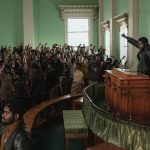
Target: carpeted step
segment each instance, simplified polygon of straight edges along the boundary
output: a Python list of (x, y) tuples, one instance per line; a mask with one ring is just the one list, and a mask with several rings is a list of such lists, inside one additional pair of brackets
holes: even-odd
[(86, 149), (88, 150), (126, 150), (122, 148), (119, 148), (109, 143), (101, 143), (103, 144), (99, 144), (89, 148)]

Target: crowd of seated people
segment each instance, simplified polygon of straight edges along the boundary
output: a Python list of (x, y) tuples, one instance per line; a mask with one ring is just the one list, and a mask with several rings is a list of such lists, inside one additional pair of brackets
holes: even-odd
[(102, 46), (96, 51), (94, 46), (90, 45), (89, 49), (84, 46), (80, 45), (77, 48), (77, 50), (75, 50), (70, 46), (65, 43), (62, 47), (55, 43), (51, 49), (45, 43), (44, 45), (40, 44), (34, 50), (30, 45), (23, 47), (22, 44), (17, 47), (11, 48), (2, 46), (0, 52), (0, 95), (1, 109), (5, 103), (14, 99), (22, 102), (27, 106), (34, 106), (45, 100), (51, 99), (60, 96), (71, 93), (73, 94), (82, 93), (83, 87), (99, 82), (103, 82), (103, 76), (106, 69), (111, 69), (117, 66), (117, 61), (107, 56), (106, 51)]

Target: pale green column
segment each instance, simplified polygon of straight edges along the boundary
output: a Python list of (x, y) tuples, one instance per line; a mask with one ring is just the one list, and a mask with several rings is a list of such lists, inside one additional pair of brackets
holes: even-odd
[(33, 19), (33, 0), (23, 0), (23, 19), (24, 35), (24, 45), (26, 45), (30, 44), (30, 46), (34, 47), (34, 34)]
[(104, 46), (104, 34), (101, 24), (102, 21), (103, 23), (103, 0), (99, 0), (99, 47), (102, 46)]
[[(127, 10), (129, 10), (128, 14), (129, 12), (128, 28), (128, 36), (132, 37), (136, 39), (138, 39), (139, 33), (138, 34), (139, 30), (139, 0), (128, 0), (128, 5), (129, 9)], [(137, 71), (137, 63), (138, 63), (136, 55), (137, 55), (138, 51), (139, 50), (130, 44), (128, 44), (128, 57), (129, 67), (130, 69), (135, 71), (136, 69)]]
[(110, 0), (110, 46), (111, 54), (116, 57), (117, 56), (116, 43), (116, 26), (113, 18), (116, 14), (116, 0)]

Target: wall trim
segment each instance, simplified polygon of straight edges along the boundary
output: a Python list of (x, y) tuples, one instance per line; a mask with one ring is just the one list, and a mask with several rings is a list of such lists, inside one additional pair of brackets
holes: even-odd
[(128, 13), (123, 13), (123, 14), (113, 17), (114, 20), (116, 24), (117, 28), (117, 30), (120, 30), (120, 26), (123, 24), (125, 24), (128, 28)]
[(123, 13), (123, 14), (113, 17), (114, 21), (118, 22), (119, 24), (123, 22), (127, 22), (128, 20), (128, 13)]
[(106, 30), (110, 30), (110, 21), (108, 20), (101, 22), (101, 27), (102, 25), (104, 32)]
[(81, 14), (85, 16), (89, 16), (93, 18), (91, 19), (95, 19), (96, 18), (95, 13), (96, 15), (96, 11), (98, 7), (98, 5), (59, 5), (58, 7), (60, 10), (60, 16), (62, 20), (63, 18), (64, 20), (65, 16), (70, 16), (68, 15), (74, 16), (72, 15), (77, 16), (79, 15), (80, 17)]

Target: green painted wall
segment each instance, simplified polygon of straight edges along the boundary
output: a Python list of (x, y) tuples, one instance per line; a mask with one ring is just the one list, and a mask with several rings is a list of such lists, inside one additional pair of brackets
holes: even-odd
[(150, 42), (150, 6), (149, 8), (150, 4), (150, 0), (139, 0), (139, 37), (143, 36), (148, 38)]
[(128, 12), (128, 0), (116, 0), (116, 15), (123, 14), (124, 12)]
[[(34, 36), (35, 34), (34, 42), (36, 47), (38, 44), (39, 43), (48, 43), (49, 46), (53, 46), (51, 45), (55, 43), (62, 44), (64, 44), (65, 40), (65, 30), (64, 21), (60, 19), (59, 14), (58, 5), (64, 5), (73, 4), (71, 5), (77, 4), (75, 5), (84, 4), (98, 4), (98, 1), (96, 0), (90, 1), (92, 0), (84, 0), (80, 1), (70, 0), (63, 0), (65, 1), (59, 0), (34, 0), (33, 6), (34, 4)], [(95, 21), (94, 22), (93, 29), (93, 33), (94, 45), (98, 46), (98, 11), (97, 13), (97, 17)]]
[(50, 46), (55, 43), (58, 43), (63, 44), (64, 42), (64, 22), (59, 18), (59, 14), (58, 13), (57, 8), (53, 3), (48, 0), (35, 0), (34, 3), (34, 24), (35, 42), (35, 46), (39, 44), (37, 43), (45, 43), (45, 42), (49, 44), (49, 46)]
[(104, 13), (103, 20), (106, 21), (104, 20), (109, 20), (110, 18), (110, 0), (104, 0), (103, 3), (103, 15)]
[(23, 1), (21, 0), (0, 0), (0, 21), (1, 19), (0, 26), (0, 45), (13, 46), (15, 46), (19, 44), (23, 41), (23, 22), (22, 18), (23, 12), (22, 13), (23, 7)]

